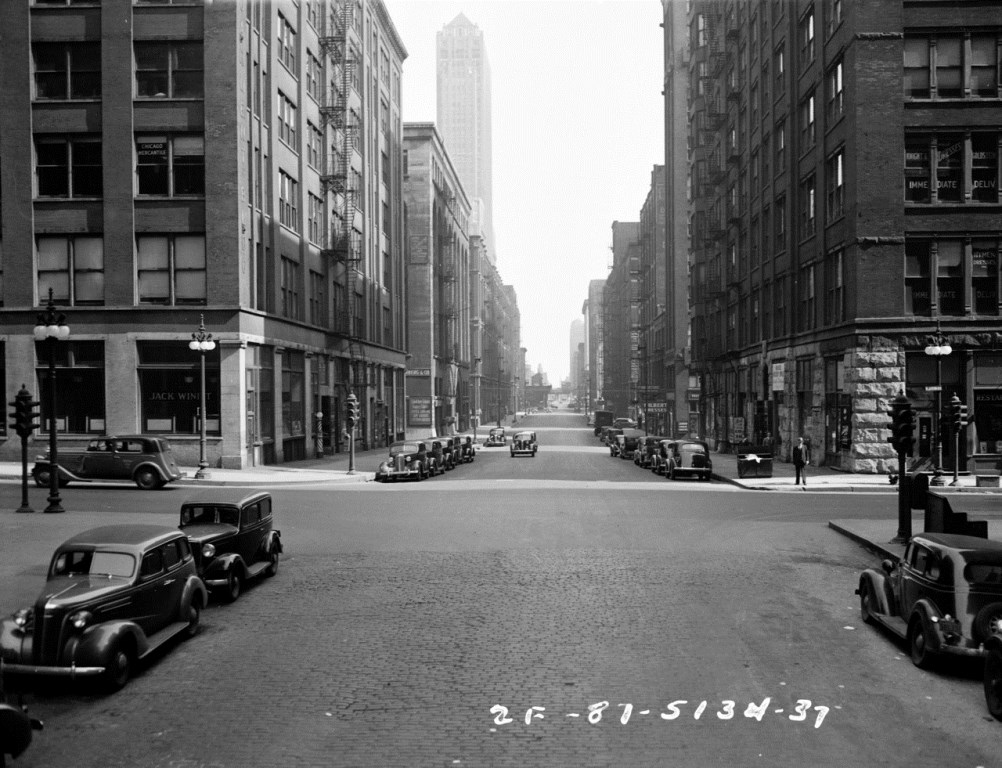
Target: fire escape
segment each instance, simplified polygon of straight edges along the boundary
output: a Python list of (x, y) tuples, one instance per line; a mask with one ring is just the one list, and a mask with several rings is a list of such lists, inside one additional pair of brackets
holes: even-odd
[(331, 5), (325, 17), (324, 29), (320, 41), (332, 75), (323, 92), (324, 100), (320, 107), (321, 119), (324, 130), (324, 154), (321, 178), (325, 196), (325, 206), (331, 215), (326, 230), (322, 253), (333, 263), (335, 278), (340, 274), (344, 290), (344, 305), (336, 307), (333, 330), (346, 341), (351, 369), (349, 387), (356, 380), (354, 362), (363, 356), (360, 344), (364, 331), (363, 304), (358, 294), (361, 239), (355, 229), (355, 219), (361, 212), (361, 191), (358, 187), (359, 174), (354, 171), (353, 161), (362, 131), (360, 109), (353, 111), (351, 98), (357, 64), (348, 43), (348, 32), (353, 23), (354, 1), (342, 0)]

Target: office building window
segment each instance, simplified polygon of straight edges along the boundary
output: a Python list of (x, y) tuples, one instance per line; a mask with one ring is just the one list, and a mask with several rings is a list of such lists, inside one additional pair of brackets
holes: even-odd
[(323, 68), (321, 62), (309, 51), (307, 51), (307, 66), (306, 79), (307, 93), (320, 103), (323, 97), (322, 91), (323, 75)]
[(162, 234), (158, 235), (141, 235), (136, 237), (136, 254), (138, 297), (140, 304), (183, 305), (206, 305), (207, 285), (205, 239), (203, 234)]
[(136, 97), (141, 98), (204, 98), (204, 79), (203, 42), (161, 41), (136, 41), (134, 45), (136, 73)]
[(814, 328), (816, 324), (816, 266), (812, 264), (802, 268), (800, 275), (800, 330), (808, 330)]
[(800, 196), (801, 212), (800, 220), (801, 228), (801, 239), (809, 237), (815, 234), (816, 230), (816, 179), (813, 173), (801, 184), (801, 192)]
[(956, 204), (961, 202), (999, 204), (999, 145), (1002, 134), (995, 132), (964, 134), (958, 133), (908, 134), (905, 138), (905, 202), (933, 204), (939, 203)]
[(931, 309), (930, 276), (930, 265), (931, 259), (928, 241), (906, 240), (905, 251), (905, 268), (904, 272), (905, 286), (905, 310), (907, 314), (922, 316), (929, 316)]
[(807, 149), (815, 143), (816, 137), (815, 102), (815, 95), (813, 91), (801, 102), (800, 112), (801, 122), (801, 150)]
[(845, 321), (844, 287), (843, 251), (839, 249), (828, 254), (825, 261), (825, 323), (830, 325)]
[(35, 140), (37, 195), (41, 197), (101, 197), (103, 193), (102, 140), (78, 137), (47, 137), (37, 136)]
[(994, 239), (972, 240), (972, 273), (973, 309), (976, 314), (983, 315), (998, 316), (1000, 311), (999, 303), (1000, 293), (999, 279), (1000, 246), (999, 240)]
[(777, 277), (774, 283), (774, 336), (784, 336), (787, 331), (786, 302), (786, 277)]
[(282, 255), (281, 260), (281, 281), (280, 285), (281, 307), (281, 313), (284, 317), (295, 320), (300, 319), (300, 290), (301, 268), (300, 264)]
[(1000, 60), (999, 47), (1002, 36), (997, 32), (984, 33), (979, 30), (968, 33), (943, 35), (916, 35), (906, 34), (904, 42), (904, 90), (906, 99), (918, 99), (999, 98), (999, 74)]
[(776, 125), (773, 136), (775, 161), (775, 173), (779, 174), (786, 170), (786, 120), (780, 120)]
[(280, 171), (279, 205), (280, 223), (296, 232), (300, 232), (300, 224), (298, 218), (298, 182), (283, 171)]
[(787, 232), (786, 219), (786, 201), (785, 196), (780, 196), (775, 201), (773, 208), (774, 240), (775, 253), (779, 253), (786, 250), (786, 236)]
[(826, 118), (829, 126), (841, 117), (844, 113), (843, 63), (841, 57), (828, 72), (827, 85)]
[(931, 171), (930, 152), (931, 144), (929, 136), (917, 136), (912, 135), (906, 136), (904, 169), (905, 177), (905, 201), (915, 203), (931, 203)]
[(277, 46), (276, 50), (279, 61), (292, 73), (296, 76), (296, 53), (297, 47), (296, 36), (296, 31), (281, 13), (279, 12), (277, 26)]
[(832, 0), (828, 12), (828, 34), (832, 35), (842, 21), (843, 15), (843, 0)]
[(313, 124), (308, 122), (307, 153), (307, 161), (310, 166), (317, 170), (322, 170), (322, 160), (323, 132)]
[(826, 166), (827, 188), (827, 218), (829, 222), (844, 215), (845, 191), (844, 164), (844, 150), (840, 148), (827, 159)]
[(814, 9), (812, 6), (801, 19), (799, 25), (801, 56), (801, 64), (807, 64), (813, 61), (815, 57), (815, 22)]
[(279, 128), (279, 138), (296, 151), (299, 151), (296, 145), (297, 135), (297, 124), (298, 118), (296, 105), (279, 90), (277, 99)]
[(161, 136), (140, 136), (136, 138), (136, 189), (138, 195), (177, 196), (188, 195), (205, 195), (205, 175), (204, 136), (191, 135)]
[(936, 162), (936, 199), (941, 202), (960, 202), (963, 184), (963, 175), (964, 137), (960, 134), (938, 134), (934, 143)]
[[(144, 433), (200, 434), (201, 383), (200, 372), (202, 355), (193, 353), (184, 341), (137, 341), (138, 372), (140, 411)], [(220, 435), (220, 367), (221, 351), (218, 345), (215, 350), (204, 353), (206, 380), (206, 430), (208, 434)]]
[(323, 203), (322, 199), (312, 193), (308, 193), (308, 237), (311, 242), (318, 245), (322, 245), (323, 219)]
[(785, 92), (785, 45), (781, 45), (775, 50), (773, 59), (775, 64), (775, 94), (777, 98)]
[[(908, 314), (929, 316), (935, 308), (939, 315), (961, 316), (967, 314), (968, 310), (980, 315), (999, 316), (999, 263), (1000, 243), (997, 238), (982, 238), (971, 240), (956, 238), (924, 239), (906, 236), (905, 249), (905, 309)], [(970, 274), (964, 265), (970, 264)]]
[(53, 290), (53, 302), (74, 306), (104, 305), (104, 275), (103, 238), (99, 236), (40, 236), (36, 239), (38, 292), (39, 297), (47, 297), (49, 288)]
[(324, 277), (322, 273), (310, 269), (309, 274), (310, 285), (309, 300), (309, 319), (310, 323), (320, 326), (326, 326), (326, 295)]
[(101, 43), (34, 43), (32, 47), (34, 66), (35, 98), (41, 100), (93, 99), (101, 97)]

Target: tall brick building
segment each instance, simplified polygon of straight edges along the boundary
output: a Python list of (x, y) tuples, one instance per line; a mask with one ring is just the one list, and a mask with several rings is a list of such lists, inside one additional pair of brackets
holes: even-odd
[[(888, 400), (906, 392), (918, 411), (917, 460), (935, 461), (938, 403), (956, 394), (976, 415), (955, 457), (951, 439), (943, 441), (944, 467), (970, 468), (976, 460), (997, 460), (1002, 451), (1002, 340), (999, 294), (1002, 205), (999, 195), (1002, 110), (999, 73), (1002, 30), (997, 2), (934, 3), (903, 0), (819, 0), (790, 3), (692, 0), (689, 15), (692, 360), (700, 385), (699, 433), (725, 448), (743, 439), (781, 438), (780, 454), (786, 457), (798, 434), (809, 437), (817, 460), (854, 471), (886, 471), (894, 465), (886, 428)], [(953, 351), (939, 360), (925, 353), (931, 334), (941, 332)]]
[[(206, 355), (209, 464), (236, 467), (294, 459), (341, 447), (344, 398), (352, 390), (362, 403), (358, 440), (376, 446), (403, 432), (405, 352), (402, 177), (401, 64), (407, 54), (381, 0), (150, 3), (130, 0), (4, 0), (0, 53), (0, 245), (3, 325), (0, 378), (9, 400), (22, 382), (43, 395), (48, 387), (46, 354), (31, 339), (37, 311), (51, 289), (71, 328), (71, 338), (58, 344), (56, 426), (67, 439), (95, 433), (156, 432), (169, 436), (182, 461), (193, 463), (198, 451), (199, 360), (187, 347), (202, 318), (218, 347)], [(8, 439), (1, 452), (12, 457), (17, 445)]]

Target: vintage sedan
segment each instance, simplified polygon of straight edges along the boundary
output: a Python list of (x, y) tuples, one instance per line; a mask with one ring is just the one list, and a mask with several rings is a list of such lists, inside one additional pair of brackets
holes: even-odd
[(422, 441), (398, 441), (391, 444), (389, 448), (389, 457), (379, 465), (375, 474), (375, 480), (384, 482), (400, 479), (414, 479), (420, 481), (431, 474), (431, 465), (426, 443)]
[(476, 450), (471, 436), (464, 436), (461, 448), (461, 455), (463, 463), (469, 463), (474, 461), (476, 457)]
[(637, 449), (634, 454), (634, 462), (636, 465), (646, 469), (651, 469), (653, 461), (658, 449), (660, 442), (666, 438), (662, 436), (645, 436), (640, 442)]
[(675, 480), (681, 477), (694, 477), (701, 480), (710, 481), (712, 473), (712, 463), (708, 446), (705, 442), (685, 439), (681, 440), (666, 441), (662, 444), (663, 456), (665, 463), (663, 472), (670, 480)]
[(179, 527), (187, 536), (193, 550), (199, 574), (208, 588), (221, 595), (226, 602), (233, 602), (238, 598), (246, 581), (262, 575), (273, 576), (278, 572), (280, 558), (283, 548), (280, 531), (273, 528), (272, 498), (269, 493), (261, 491), (243, 492), (224, 488), (205, 490), (184, 502), (181, 507)]
[(611, 457), (615, 457), (619, 455), (620, 445), (619, 437), (623, 434), (623, 430), (620, 428), (615, 428), (611, 427), (604, 430), (604, 436), (603, 441), (609, 449)]
[(492, 427), (484, 444), (486, 446), (503, 446), (507, 445), (507, 437), (505, 427)]
[(644, 431), (632, 428), (624, 428), (619, 438), (619, 445), (618, 456), (622, 459), (633, 459), (644, 437)]
[(73, 536), (57, 548), (49, 564), (45, 586), (32, 607), (22, 608), (0, 623), (0, 657), (5, 674), (95, 679), (106, 690), (118, 690), (127, 683), (138, 663), (176, 637), (194, 637), (209, 594), (199, 575), (187, 536), (176, 528), (149, 524), (122, 524), (95, 528)]
[[(57, 457), (58, 465), (58, 483), (63, 486), (72, 481), (86, 481), (125, 480), (134, 482), (141, 490), (154, 490), (183, 477), (175, 459), (168, 440), (160, 436), (138, 435), (120, 435), (93, 439), (83, 448), (59, 448)], [(37, 457), (31, 472), (38, 487), (50, 487), (50, 458), (47, 450), (44, 455)]]
[[(937, 657), (952, 656), (982, 657), (1002, 617), (1002, 543), (976, 537), (955, 534), (921, 533), (911, 538), (900, 561), (883, 560), (880, 569), (866, 569), (860, 576), (856, 593), (859, 597), (861, 617), (864, 622), (882, 625), (907, 643), (912, 662), (918, 667), (929, 667)], [(992, 689), (997, 695), (998, 684), (986, 682), (986, 695)]]
[(425, 438), (425, 442), (428, 447), (430, 475), (445, 474), (446, 470), (451, 468), (448, 464), (448, 458), (445, 446), (445, 438), (431, 437)]
[(532, 431), (519, 431), (514, 434), (511, 445), (510, 452), (511, 457), (522, 455), (528, 455), (534, 457), (538, 449), (536, 433)]

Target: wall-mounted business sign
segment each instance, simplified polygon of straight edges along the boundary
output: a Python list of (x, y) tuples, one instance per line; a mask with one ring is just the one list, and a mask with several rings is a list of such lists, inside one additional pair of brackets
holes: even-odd
[(427, 377), (431, 375), (431, 369), (408, 369), (406, 372), (406, 376), (423, 377)]
[(412, 396), (408, 400), (408, 423), (412, 426), (432, 426), (432, 398)]

